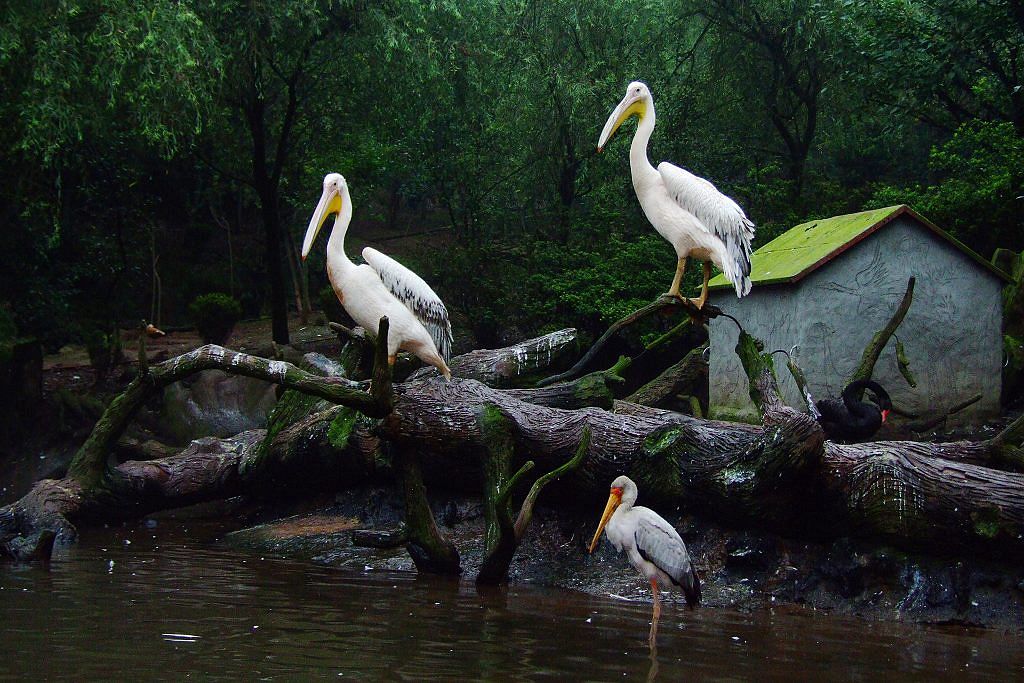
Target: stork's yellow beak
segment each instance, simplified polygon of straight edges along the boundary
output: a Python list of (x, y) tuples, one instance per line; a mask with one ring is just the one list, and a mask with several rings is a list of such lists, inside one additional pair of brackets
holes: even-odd
[(646, 115), (647, 109), (646, 100), (628, 96), (619, 103), (606, 122), (602, 131), (596, 151), (601, 152), (609, 140), (617, 130), (630, 116), (635, 115), (642, 119)]
[(340, 193), (334, 189), (325, 189), (310, 220), (304, 240), (301, 255), (302, 260), (306, 259), (322, 225), (331, 214), (340, 214), (342, 207), (342, 201)]
[(621, 503), (622, 489), (617, 487), (611, 490), (609, 497), (601, 518), (596, 532), (589, 546), (588, 552), (593, 553), (602, 532), (614, 512)]

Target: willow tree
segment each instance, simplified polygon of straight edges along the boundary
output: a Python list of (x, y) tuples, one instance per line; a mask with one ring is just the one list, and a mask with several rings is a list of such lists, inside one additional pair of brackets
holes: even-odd
[(117, 316), (140, 288), (129, 285), (148, 258), (139, 258), (134, 247), (142, 241), (163, 201), (184, 198), (183, 183), (171, 181), (179, 167), (170, 162), (202, 132), (217, 84), (219, 57), (214, 38), (189, 3), (160, 0), (143, 5), (117, 1), (72, 0), (48, 3), (10, 3), (3, 8), (0, 24), (0, 76), (5, 84), (0, 99), (2, 163), (0, 167), (0, 243), (6, 253), (16, 254), (0, 276), (0, 298), (9, 302), (25, 333), (38, 335), (58, 344), (66, 342), (67, 328), (96, 318)]

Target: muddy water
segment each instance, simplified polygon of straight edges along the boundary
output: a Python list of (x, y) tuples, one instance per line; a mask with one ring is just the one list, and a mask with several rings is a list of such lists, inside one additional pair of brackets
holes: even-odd
[(311, 677), (362, 680), (474, 679), (497, 680), (648, 680), (677, 680), (694, 676), (716, 679), (855, 679), (884, 678), (961, 679), (965, 674), (1002, 680), (1024, 676), (1024, 652), (1017, 638), (990, 631), (916, 626), (838, 618), (801, 610), (741, 612), (720, 609), (684, 610), (668, 604), (663, 614), (656, 659), (652, 660), (646, 644), (650, 604), (524, 585), (480, 592), (469, 582), (418, 578), (412, 574), (336, 570), (227, 550), (170, 522), (156, 526), (94, 532), (49, 568), (0, 565), (1, 678), (28, 677), (92, 680), (201, 679), (292, 680)]

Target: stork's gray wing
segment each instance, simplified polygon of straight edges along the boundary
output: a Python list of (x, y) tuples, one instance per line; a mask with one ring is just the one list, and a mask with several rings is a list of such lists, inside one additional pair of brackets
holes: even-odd
[(727, 255), (723, 268), (724, 274), (733, 283), (738, 297), (750, 292), (751, 245), (755, 232), (755, 224), (748, 219), (743, 210), (734, 200), (720, 192), (711, 182), (671, 163), (663, 162), (656, 167), (671, 197), (682, 208), (692, 214), (715, 236), (723, 242)]
[(386, 288), (409, 309), (422, 324), (433, 340), (439, 353), (446, 362), (450, 360), (453, 340), (452, 330), (446, 307), (440, 298), (421, 277), (392, 258), (370, 247), (365, 247), (362, 252), (363, 259), (377, 272)]
[(682, 588), (688, 604), (692, 606), (700, 601), (700, 589), (699, 580), (684, 542), (674, 528), (664, 519), (649, 509), (636, 507), (634, 511), (639, 512), (635, 535), (635, 539), (639, 553), (646, 560), (653, 563), (670, 577), (673, 582)]

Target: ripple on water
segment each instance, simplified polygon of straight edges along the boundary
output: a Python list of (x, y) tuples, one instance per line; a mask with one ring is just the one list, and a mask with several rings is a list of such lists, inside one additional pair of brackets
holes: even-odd
[[(368, 679), (619, 680), (646, 677), (651, 666), (646, 642), (651, 603), (521, 585), (478, 591), (471, 582), (416, 577), (408, 573), (344, 571), (261, 557), (178, 539), (145, 536), (126, 544), (116, 539), (86, 540), (50, 569), (0, 565), (0, 611), (4, 616), (4, 649), (18, 655), (0, 658), (0, 677), (167, 679), (184, 677), (289, 679), (329, 675)], [(1015, 639), (994, 632), (931, 628), (830, 617), (796, 609), (743, 613), (721, 609), (688, 610), (668, 604), (663, 612), (658, 641), (658, 677), (664, 681), (687, 677), (742, 678), (887, 677), (917, 675), (931, 679), (960, 678), (965, 674), (1002, 679), (1024, 667), (1024, 656)]]

